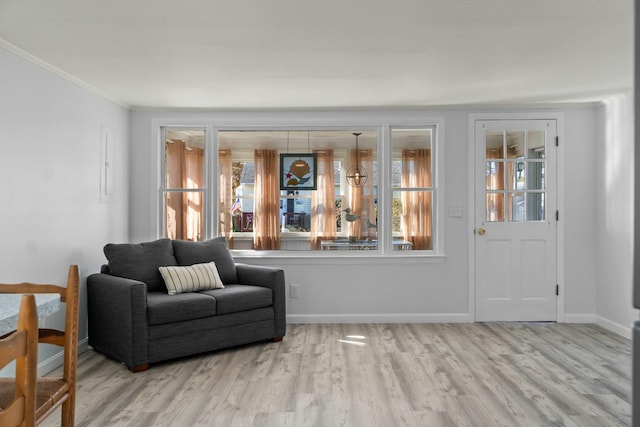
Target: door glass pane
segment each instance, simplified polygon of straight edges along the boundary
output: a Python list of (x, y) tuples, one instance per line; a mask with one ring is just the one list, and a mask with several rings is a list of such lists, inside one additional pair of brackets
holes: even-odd
[(514, 162), (512, 161), (506, 163), (507, 172), (506, 177), (506, 181), (507, 185), (506, 190), (525, 190), (525, 176), (524, 170), (526, 166), (524, 161), (518, 161)]
[(526, 217), (525, 214), (525, 200), (524, 193), (519, 192), (515, 193), (511, 193), (507, 194), (508, 202), (507, 201), (508, 212), (507, 216), (509, 221), (516, 222), (525, 221)]
[(486, 136), (486, 159), (500, 159), (504, 158), (504, 131), (487, 131)]
[(545, 150), (545, 131), (540, 130), (536, 131), (528, 131), (528, 139), (527, 143), (528, 147), (527, 154), (528, 152), (528, 158), (535, 159), (544, 158)]
[(525, 131), (507, 131), (507, 154), (506, 158), (510, 159), (514, 159), (523, 158), (525, 155)]
[(526, 212), (528, 221), (545, 221), (544, 197), (544, 193), (527, 193), (527, 201)]
[(515, 171), (514, 175), (516, 184), (514, 189), (524, 190), (526, 187), (526, 170), (527, 164), (523, 161), (517, 161), (515, 165)]
[(504, 193), (486, 193), (486, 221), (491, 222), (500, 222), (504, 221)]
[(504, 162), (500, 161), (486, 161), (486, 190), (504, 190), (504, 170), (505, 166)]
[(536, 161), (530, 161), (526, 163), (528, 166), (526, 172), (526, 182), (527, 184), (526, 189), (533, 190), (542, 190), (545, 188), (544, 181), (544, 169), (545, 163)]

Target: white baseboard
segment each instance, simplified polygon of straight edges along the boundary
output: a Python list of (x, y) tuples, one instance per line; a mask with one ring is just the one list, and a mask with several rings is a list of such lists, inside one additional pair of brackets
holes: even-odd
[(448, 313), (440, 314), (418, 313), (391, 313), (389, 314), (291, 314), (287, 315), (287, 323), (292, 324), (310, 324), (333, 323), (341, 324), (350, 323), (470, 323), (475, 321), (469, 313)]
[[(38, 364), (38, 375), (43, 376), (62, 366), (64, 362), (64, 353), (61, 349), (59, 352)], [(78, 346), (78, 354), (82, 353), (88, 349), (88, 338), (79, 341)]]
[(564, 314), (564, 323), (596, 323), (596, 315), (593, 313), (573, 313), (569, 314)]
[(608, 319), (604, 318), (600, 316), (596, 316), (596, 320), (595, 323), (600, 326), (606, 329), (624, 337), (632, 340), (632, 325), (626, 326), (612, 321)]

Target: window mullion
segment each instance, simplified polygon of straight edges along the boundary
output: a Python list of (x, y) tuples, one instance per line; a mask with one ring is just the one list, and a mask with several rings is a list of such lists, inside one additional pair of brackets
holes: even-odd
[(378, 150), (379, 154), (379, 159), (378, 164), (379, 170), (378, 207), (379, 211), (378, 232), (378, 242), (383, 253), (388, 254), (392, 253), (393, 230), (392, 223), (392, 176), (391, 178), (392, 170), (391, 166), (392, 158), (391, 129), (389, 125), (384, 125), (380, 133)]

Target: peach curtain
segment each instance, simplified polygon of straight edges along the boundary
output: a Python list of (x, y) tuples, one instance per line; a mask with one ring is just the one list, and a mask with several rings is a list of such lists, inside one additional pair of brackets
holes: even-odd
[[(376, 215), (374, 207), (374, 188), (373, 161), (372, 150), (368, 149), (360, 149), (358, 154), (360, 165), (366, 169), (368, 177), (366, 183), (362, 186), (354, 186), (348, 185), (347, 198), (347, 205), (352, 215), (360, 216), (358, 220), (350, 221), (343, 221), (343, 229), (346, 222), (347, 226), (347, 232), (349, 237), (354, 237), (359, 240), (366, 238), (375, 238), (376, 234), (375, 228), (367, 227), (368, 221), (372, 224), (376, 224)], [(350, 150), (348, 169), (356, 165), (356, 149)]]
[(255, 150), (254, 154), (255, 176), (254, 209), (253, 248), (259, 250), (276, 250), (280, 248), (279, 205), (280, 200), (279, 181), (279, 160), (277, 150)]
[[(512, 203), (505, 203), (505, 172), (506, 174), (506, 182), (513, 183), (508, 189), (512, 190), (515, 189), (515, 162), (505, 162), (504, 148), (488, 148), (486, 152), (486, 160), (495, 160), (493, 163), (493, 173), (486, 175), (486, 189), (500, 191), (491, 193), (487, 192), (486, 197), (486, 220), (493, 222), (501, 222), (505, 221), (505, 213), (507, 218), (512, 218)], [(515, 149), (509, 147), (507, 152), (510, 158), (515, 158)], [(507, 169), (506, 165), (510, 166)]]
[(330, 240), (335, 239), (337, 234), (336, 223), (335, 190), (334, 155), (332, 148), (325, 150), (316, 150), (317, 162), (317, 190), (312, 191), (311, 206), (311, 225), (310, 229), (311, 237), (311, 245), (312, 249), (316, 250), (320, 249), (322, 240)]
[[(186, 231), (186, 240), (198, 241), (202, 240), (202, 215), (203, 205), (202, 207), (203, 195), (201, 192), (185, 192), (184, 195), (187, 213), (184, 218)], [(200, 148), (192, 148), (186, 151), (186, 172), (184, 176), (184, 188), (202, 188), (204, 183), (202, 182), (204, 175), (204, 150)]]
[[(166, 235), (172, 239), (181, 239), (197, 241), (202, 239), (202, 192), (168, 192), (166, 198)], [(204, 149), (195, 147), (187, 147), (183, 140), (175, 140), (166, 144), (166, 187), (176, 189), (198, 189), (203, 187), (204, 171)]]
[[(402, 191), (402, 227), (403, 239), (412, 243), (412, 250), (432, 250), (432, 191)], [(431, 149), (421, 149), (409, 150), (405, 149), (402, 153), (402, 165), (401, 184), (403, 188), (426, 188), (431, 187)]]
[[(504, 194), (501, 192), (497, 193), (486, 193), (486, 217), (487, 221), (504, 221)], [(497, 190), (504, 190), (504, 162), (496, 161), (493, 164), (494, 173), (486, 173), (486, 189)], [(499, 159), (503, 159), (503, 148), (488, 148), (486, 154), (486, 160)]]
[(218, 155), (218, 183), (219, 189), (218, 193), (219, 231), (219, 235), (226, 237), (229, 243), (229, 247), (233, 249), (233, 229), (231, 208), (234, 202), (234, 198), (232, 184), (232, 155), (231, 150), (219, 150)]

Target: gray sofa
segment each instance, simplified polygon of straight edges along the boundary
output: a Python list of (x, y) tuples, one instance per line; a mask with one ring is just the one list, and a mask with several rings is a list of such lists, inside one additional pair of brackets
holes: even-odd
[[(201, 242), (164, 239), (136, 244), (109, 244), (103, 249), (109, 264), (102, 267), (101, 273), (90, 275), (87, 280), (89, 346), (123, 363), (133, 372), (148, 369), (150, 364), (180, 357), (263, 340), (280, 341), (286, 332), (285, 285), (284, 270), (276, 268), (235, 263), (223, 237)], [(214, 261), (225, 288), (181, 293), (169, 295), (159, 268), (166, 266), (188, 266)]]

